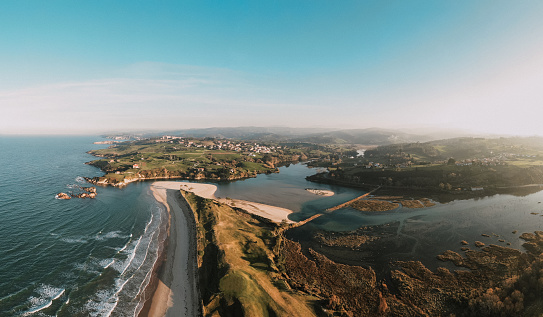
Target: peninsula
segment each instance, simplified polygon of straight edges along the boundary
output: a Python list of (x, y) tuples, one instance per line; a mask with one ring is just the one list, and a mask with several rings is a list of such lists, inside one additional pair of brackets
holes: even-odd
[(210, 138), (187, 138), (164, 136), (163, 137), (124, 142), (112, 145), (106, 149), (90, 151), (88, 153), (101, 158), (87, 163), (100, 169), (106, 173), (103, 177), (86, 178), (90, 183), (98, 185), (124, 186), (131, 182), (142, 180), (163, 179), (211, 180), (217, 181), (242, 179), (252, 177), (262, 173), (274, 173), (278, 172), (277, 166), (303, 161), (328, 159), (332, 156), (346, 155), (354, 150), (343, 146), (321, 145), (306, 143), (263, 143)]

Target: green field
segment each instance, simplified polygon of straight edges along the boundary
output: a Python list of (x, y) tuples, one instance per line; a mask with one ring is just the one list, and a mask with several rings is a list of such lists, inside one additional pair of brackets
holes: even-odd
[(106, 149), (90, 151), (89, 153), (102, 158), (87, 163), (101, 169), (107, 175), (95, 181), (114, 185), (128, 180), (139, 179), (179, 178), (188, 179), (232, 180), (253, 177), (261, 173), (271, 173), (278, 172), (277, 167), (284, 164), (312, 159), (319, 160), (325, 160), (338, 155), (347, 150), (336, 146), (324, 146), (296, 143), (288, 145), (282, 144), (261, 144), (228, 140), (207, 139), (189, 139), (165, 141), (158, 139), (118, 143)]

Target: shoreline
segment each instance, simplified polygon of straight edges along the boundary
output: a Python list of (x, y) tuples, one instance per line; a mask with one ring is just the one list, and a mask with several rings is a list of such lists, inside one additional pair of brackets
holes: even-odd
[(212, 184), (183, 182), (167, 181), (161, 181), (159, 182), (163, 186), (173, 187), (179, 189), (190, 192), (203, 198), (216, 200), (233, 208), (240, 208), (252, 214), (269, 219), (274, 222), (279, 223), (283, 222), (290, 223), (296, 223), (287, 217), (294, 212), (292, 210), (280, 207), (249, 201), (238, 199), (216, 197), (215, 193), (217, 190), (217, 186)]
[(293, 211), (289, 209), (245, 200), (216, 197), (214, 193), (218, 190), (216, 185), (200, 183), (174, 182), (163, 182), (171, 185), (176, 184), (181, 184), (180, 189), (191, 192), (196, 195), (209, 199), (213, 199), (234, 208), (240, 208), (252, 214), (269, 219), (274, 222), (279, 223), (285, 222), (288, 223), (296, 223), (288, 218), (288, 217)]
[(167, 236), (164, 242), (163, 248), (156, 265), (152, 269), (153, 276), (144, 293), (151, 295), (145, 301), (143, 307), (137, 316), (196, 316), (201, 315), (198, 287), (196, 249), (196, 224), (192, 210), (184, 200), (179, 191), (179, 181), (177, 187), (156, 182), (151, 185), (154, 198), (165, 206), (168, 213), (168, 227)]

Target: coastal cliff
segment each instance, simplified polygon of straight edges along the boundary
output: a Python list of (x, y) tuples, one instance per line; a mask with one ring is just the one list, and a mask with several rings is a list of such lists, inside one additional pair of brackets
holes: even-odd
[[(110, 174), (105, 176), (89, 178), (84, 176), (85, 181), (95, 185), (105, 186), (122, 187), (136, 181), (157, 180), (184, 179), (182, 180), (201, 180), (224, 181), (230, 181), (255, 177), (258, 176), (256, 172), (243, 171), (235, 175), (222, 176), (216, 173), (196, 172), (198, 173), (191, 172), (187, 173), (178, 171), (171, 171), (165, 168), (160, 169), (142, 170), (128, 175)], [(272, 172), (279, 172), (276, 170)]]

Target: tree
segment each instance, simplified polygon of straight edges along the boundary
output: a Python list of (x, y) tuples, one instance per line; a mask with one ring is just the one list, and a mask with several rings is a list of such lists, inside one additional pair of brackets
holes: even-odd
[(449, 158), (449, 161), (448, 159), (447, 165), (454, 165), (456, 164), (456, 160), (453, 158)]

